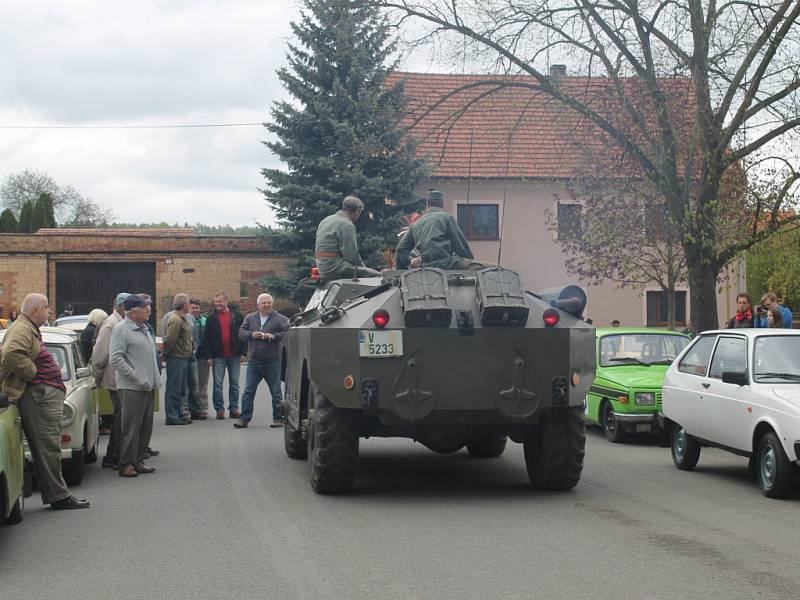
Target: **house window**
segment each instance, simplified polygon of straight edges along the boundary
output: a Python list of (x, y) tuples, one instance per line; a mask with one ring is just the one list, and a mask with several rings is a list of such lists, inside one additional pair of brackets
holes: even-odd
[[(664, 327), (668, 326), (668, 297), (666, 292), (647, 291), (647, 326), (658, 327)], [(686, 291), (675, 291), (675, 326), (686, 326)]]
[(468, 240), (495, 240), (499, 239), (499, 207), (495, 204), (457, 204), (457, 221)]
[(240, 298), (246, 298), (248, 297), (249, 287), (249, 282), (247, 281), (240, 281)]
[(582, 230), (581, 217), (581, 212), (582, 208), (580, 204), (566, 204), (558, 203), (557, 207), (558, 227), (558, 240), (576, 240), (580, 238)]

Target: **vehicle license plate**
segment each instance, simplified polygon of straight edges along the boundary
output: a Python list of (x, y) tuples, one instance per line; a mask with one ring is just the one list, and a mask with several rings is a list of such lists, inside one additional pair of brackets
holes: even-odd
[(359, 348), (359, 357), (370, 358), (397, 357), (403, 355), (403, 345), (402, 330), (360, 330), (358, 334)]
[(639, 432), (650, 432), (651, 430), (651, 424), (647, 423), (638, 423), (640, 424), (636, 424), (636, 431)]

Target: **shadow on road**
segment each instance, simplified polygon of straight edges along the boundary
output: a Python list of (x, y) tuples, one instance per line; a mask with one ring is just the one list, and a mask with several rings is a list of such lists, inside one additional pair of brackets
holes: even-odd
[[(517, 498), (545, 497), (552, 496), (554, 492), (538, 490), (530, 484), (523, 461), (507, 455), (492, 459), (475, 459), (464, 450), (448, 455), (437, 454), (421, 446), (417, 445), (408, 449), (389, 449), (364, 447), (360, 456), (358, 479), (351, 495), (362, 497), (387, 496), (431, 499), (438, 498), (451, 500), (456, 496), (472, 500), (484, 498), (496, 501), (498, 497)], [(562, 497), (564, 492), (557, 492)]]

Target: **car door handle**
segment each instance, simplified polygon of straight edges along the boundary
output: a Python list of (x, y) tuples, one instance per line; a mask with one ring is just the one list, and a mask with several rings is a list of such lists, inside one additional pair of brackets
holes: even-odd
[(710, 383), (701, 383), (702, 387), (704, 387), (704, 389), (708, 389), (710, 385)]

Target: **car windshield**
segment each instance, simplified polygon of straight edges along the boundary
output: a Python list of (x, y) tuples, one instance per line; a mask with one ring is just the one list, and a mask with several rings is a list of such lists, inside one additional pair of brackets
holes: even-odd
[(690, 341), (686, 336), (654, 333), (630, 333), (628, 334), (616, 334), (603, 336), (600, 341), (600, 366), (641, 365), (663, 364), (669, 365)]
[(60, 367), (63, 381), (67, 381), (71, 378), (67, 350), (62, 346), (44, 343), (47, 349)]
[(761, 336), (756, 339), (754, 350), (754, 363), (753, 380), (762, 383), (800, 383), (800, 336)]

